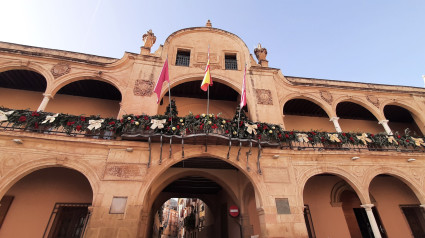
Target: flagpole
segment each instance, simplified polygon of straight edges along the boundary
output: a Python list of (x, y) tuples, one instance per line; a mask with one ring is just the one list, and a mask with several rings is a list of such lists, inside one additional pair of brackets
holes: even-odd
[[(171, 98), (170, 83), (168, 79), (168, 83), (169, 99), (170, 114), (171, 122), (171, 127), (172, 125), (172, 111), (171, 102)], [(168, 54), (166, 59), (167, 63), (168, 64)], [(168, 67), (168, 65), (166, 66)]]
[[(210, 81), (207, 87), (207, 115), (209, 115), (209, 87)], [(209, 62), (210, 54), (210, 45), (208, 45), (208, 60)]]
[[(240, 106), (239, 106), (241, 108), (239, 108), (238, 123), (237, 121), (238, 127), (238, 138), (239, 136), (240, 120), (240, 115), (242, 107)], [(246, 74), (245, 76), (246, 72), (246, 68), (247, 64), (245, 62), (245, 66), (244, 79), (245, 81)], [(242, 90), (241, 94), (242, 92), (241, 99), (241, 103), (243, 99), (243, 96), (244, 92)], [(245, 90), (246, 92), (246, 89), (242, 89)], [(242, 83), (244, 84), (244, 82)], [(242, 86), (244, 87), (244, 85)], [(245, 86), (246, 88), (246, 85)]]

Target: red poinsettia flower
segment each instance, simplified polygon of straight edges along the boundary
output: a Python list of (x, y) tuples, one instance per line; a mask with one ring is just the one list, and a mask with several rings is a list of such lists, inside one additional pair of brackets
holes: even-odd
[(411, 141), (408, 139), (406, 139), (407, 144), (409, 142)]
[(112, 121), (107, 124), (111, 125), (115, 125), (116, 124), (115, 121)]
[(34, 111), (33, 113), (32, 111), (32, 116), (40, 116), (40, 114), (38, 112)]
[(342, 134), (345, 138), (346, 134), (346, 133), (342, 133)]
[(77, 131), (80, 131), (82, 127), (81, 125), (77, 125), (76, 128)]
[(348, 138), (352, 141), (354, 141), (354, 138), (352, 137)]
[(25, 122), (27, 118), (25, 117), (27, 116), (22, 116), (19, 118), (19, 122)]
[(370, 134), (371, 138), (372, 137), (376, 136), (374, 134)]
[(286, 136), (284, 137), (289, 138), (289, 135), (287, 134), (284, 135)]
[(180, 125), (177, 125), (176, 128), (179, 129), (180, 129)]
[(68, 121), (67, 124), (67, 126), (71, 126), (76, 123), (73, 121)]
[(149, 120), (149, 117), (148, 116), (144, 116), (144, 120)]
[(397, 138), (400, 139), (402, 137), (399, 135), (397, 135)]
[(146, 126), (145, 130), (146, 128), (146, 130), (150, 130), (150, 126)]
[(227, 130), (224, 132), (227, 134), (230, 132)]
[(196, 119), (199, 119), (200, 117), (199, 113), (198, 115), (195, 116)]
[(36, 129), (40, 128), (39, 127), (39, 126), (38, 122), (35, 122), (34, 127)]
[(81, 121), (85, 122), (86, 121), (86, 117), (82, 116), (80, 118)]

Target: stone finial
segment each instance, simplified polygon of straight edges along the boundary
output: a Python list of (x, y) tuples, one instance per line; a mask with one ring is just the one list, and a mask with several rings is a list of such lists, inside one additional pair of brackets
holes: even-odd
[(267, 54), (267, 50), (266, 48), (262, 48), (261, 44), (259, 43), (257, 47), (257, 48), (254, 49), (254, 52), (258, 61), (260, 65), (264, 67), (268, 67), (268, 61), (266, 60)]
[(156, 41), (156, 37), (152, 31), (151, 29), (145, 33), (142, 38), (144, 43), (144, 46), (142, 46), (142, 54), (149, 54), (151, 48)]
[(209, 19), (206, 24), (206, 27), (212, 27), (211, 21)]

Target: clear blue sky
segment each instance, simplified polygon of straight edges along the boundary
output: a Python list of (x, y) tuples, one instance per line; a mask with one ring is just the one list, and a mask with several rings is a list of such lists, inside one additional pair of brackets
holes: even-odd
[(142, 43), (142, 35), (151, 28), (157, 37), (154, 51), (172, 33), (182, 28), (204, 26), (208, 18), (215, 27), (234, 33), (244, 40), (251, 52), (259, 42), (268, 50), (269, 67), (281, 68), (284, 75), (336, 80), (423, 87), (424, 83), (421, 75), (425, 73), (425, 0), (398, 0), (348, 1), (310, 0), (243, 1), (157, 0), (146, 1), (80, 0), (65, 1), (59, 0), (20, 0), (12, 1), (0, 0), (0, 41), (71, 51), (118, 58), (122, 57), (125, 51), (139, 53)]

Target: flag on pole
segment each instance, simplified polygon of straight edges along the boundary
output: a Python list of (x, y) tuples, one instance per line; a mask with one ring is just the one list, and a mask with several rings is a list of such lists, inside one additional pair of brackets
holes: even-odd
[(165, 81), (169, 82), (168, 62), (168, 57), (165, 62), (158, 80), (156, 85), (155, 86), (154, 91), (157, 95), (157, 104), (158, 104), (160, 100), (160, 96), (162, 88), (162, 86), (164, 82)]
[(240, 108), (242, 109), (246, 104), (246, 64), (245, 67), (243, 81), (241, 93)]
[(208, 59), (205, 71), (205, 74), (203, 80), (201, 84), (201, 88), (203, 91), (207, 91), (209, 86), (212, 86), (213, 84), (210, 73), (210, 67), (209, 50), (209, 46), (208, 48)]

